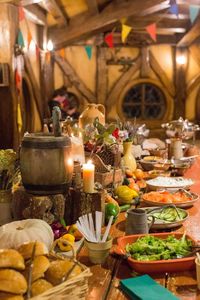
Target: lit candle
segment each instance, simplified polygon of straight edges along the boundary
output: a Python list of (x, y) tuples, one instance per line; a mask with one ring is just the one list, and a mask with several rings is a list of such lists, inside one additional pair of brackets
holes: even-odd
[(86, 193), (93, 193), (94, 191), (94, 172), (95, 166), (91, 163), (93, 162), (89, 161), (85, 164), (83, 164), (83, 191)]

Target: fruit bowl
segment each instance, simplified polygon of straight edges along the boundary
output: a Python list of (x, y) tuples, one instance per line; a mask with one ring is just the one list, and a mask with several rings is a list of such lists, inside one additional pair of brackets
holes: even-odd
[[(139, 261), (134, 259), (130, 257), (126, 257), (129, 264), (134, 270), (135, 271), (139, 273), (146, 273), (148, 274), (153, 273), (176, 272), (190, 270), (194, 268), (195, 266), (195, 255), (190, 257), (171, 259), (167, 260), (147, 261)], [(145, 236), (145, 234), (139, 234), (137, 235), (130, 235), (121, 237), (117, 239), (118, 247), (114, 250), (117, 254), (126, 256), (127, 254), (125, 248), (128, 243), (130, 244), (136, 242), (137, 239), (141, 237)], [(159, 233), (151, 234), (151, 236), (154, 236), (158, 237), (162, 239), (166, 239), (169, 235), (174, 235), (176, 239), (181, 239), (183, 235), (182, 233), (170, 232), (172, 233)], [(195, 241), (188, 235), (186, 235), (186, 238), (192, 240), (193, 245), (195, 245)]]

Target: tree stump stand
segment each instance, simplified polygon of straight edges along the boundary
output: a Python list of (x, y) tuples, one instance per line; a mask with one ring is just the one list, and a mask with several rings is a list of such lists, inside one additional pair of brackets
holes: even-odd
[(103, 214), (103, 218), (102, 223), (104, 223), (105, 213), (105, 191), (100, 191), (93, 193), (85, 193), (81, 190), (70, 188), (68, 194), (66, 198), (65, 213), (65, 221), (67, 225), (70, 225), (76, 223), (76, 222), (80, 216), (87, 214), (92, 213), (93, 217), (94, 220), (95, 218), (95, 211), (101, 211)]

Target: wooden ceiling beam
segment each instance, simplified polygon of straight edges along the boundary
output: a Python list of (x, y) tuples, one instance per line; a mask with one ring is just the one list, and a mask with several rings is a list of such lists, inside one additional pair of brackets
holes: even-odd
[(64, 27), (59, 29), (53, 28), (49, 30), (49, 37), (53, 42), (56, 50), (57, 49), (61, 48), (77, 40), (82, 38), (86, 35), (93, 35), (93, 33), (99, 31), (97, 30), (102, 30), (103, 27), (109, 25), (114, 25), (123, 17), (128, 17), (134, 14), (135, 15), (143, 15), (150, 13), (155, 10), (159, 11), (165, 8), (169, 7), (169, 2), (160, 0), (147, 0), (144, 2), (140, 0), (136, 0), (134, 1), (127, 1), (113, 2), (105, 9), (99, 14), (92, 16), (85, 22), (78, 27), (69, 25), (68, 27)]
[(92, 14), (96, 14), (99, 13), (97, 1), (95, 0), (86, 0), (86, 1), (88, 8), (89, 12), (94, 13)]
[(194, 43), (196, 39), (199, 38), (200, 34), (200, 17), (199, 15), (193, 25), (183, 37), (183, 39), (182, 37), (178, 43), (178, 46), (181, 47), (187, 47)]
[(47, 24), (46, 20), (46, 16), (45, 12), (41, 9), (40, 8), (39, 6), (33, 5), (29, 5), (25, 7), (24, 6), (24, 10), (27, 18), (28, 18), (33, 22), (39, 25), (41, 25), (45, 26)]
[(135, 25), (137, 27), (145, 27), (150, 24), (155, 22), (156, 24), (157, 22), (157, 27), (162, 28), (174, 28), (178, 27), (189, 28), (190, 24), (190, 22), (189, 20), (181, 19), (175, 19), (161, 18), (159, 19), (157, 15), (151, 15), (153, 16), (142, 17), (144, 18), (138, 17), (131, 17), (131, 18), (127, 20), (127, 25), (129, 25), (133, 27), (134, 29)]
[(42, 3), (43, 7), (52, 15), (58, 24), (58, 26), (62, 26), (67, 25), (67, 21), (66, 17), (63, 12), (61, 8), (55, 0), (43, 0)]

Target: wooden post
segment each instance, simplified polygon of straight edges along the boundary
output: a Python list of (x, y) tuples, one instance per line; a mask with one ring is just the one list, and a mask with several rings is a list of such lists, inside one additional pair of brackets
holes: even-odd
[(149, 58), (149, 51), (148, 47), (142, 47), (141, 50), (141, 65), (140, 76), (143, 78), (148, 78), (149, 76), (150, 71)]
[(106, 104), (107, 93), (108, 83), (108, 73), (106, 61), (106, 48), (98, 47), (97, 48), (97, 65), (96, 88), (97, 98), (97, 102), (101, 104)]
[[(43, 118), (48, 118), (50, 115), (49, 107), (48, 106), (48, 102), (52, 96), (54, 89), (54, 61), (51, 54), (46, 55), (44, 51), (43, 53), (40, 54), (40, 73), (41, 87), (41, 91), (43, 106)], [(48, 28), (39, 26), (39, 44), (41, 49), (43, 49), (43, 43), (47, 43), (47, 29)]]
[[(181, 116), (184, 118), (185, 116), (185, 110), (186, 90), (186, 72), (188, 65), (188, 60), (187, 49), (185, 48), (175, 48), (174, 51), (174, 79), (176, 92), (175, 95), (175, 103), (174, 118), (177, 119)], [(177, 58), (181, 56), (184, 56), (186, 59), (185, 63), (182, 64), (178, 62)]]
[(105, 195), (104, 191), (96, 192), (91, 194), (85, 193), (83, 191), (76, 189), (70, 188), (69, 192), (66, 198), (65, 215), (65, 221), (67, 225), (74, 224), (78, 219), (81, 215), (92, 213), (94, 219), (95, 210), (96, 211), (101, 211), (103, 214), (103, 221), (104, 223), (105, 203)]

